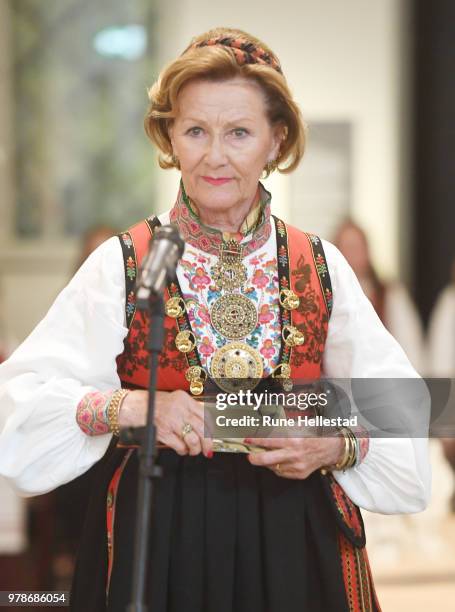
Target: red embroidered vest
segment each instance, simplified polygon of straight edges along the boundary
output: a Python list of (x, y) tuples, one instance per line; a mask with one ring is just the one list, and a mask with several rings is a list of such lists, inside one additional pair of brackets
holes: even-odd
[[(290, 363), (292, 379), (318, 379), (321, 374), (321, 365), (331, 308), (332, 296), (330, 281), (320, 238), (306, 234), (276, 219), (278, 267), (280, 289), (292, 289), (301, 301), (298, 308), (292, 312), (281, 308), (282, 326), (290, 323), (304, 333), (305, 341), (303, 345), (290, 348), (282, 344), (280, 362)], [(119, 377), (124, 385), (136, 388), (146, 388), (148, 384), (148, 359), (147, 346), (148, 324), (144, 314), (135, 308), (134, 283), (143, 258), (147, 252), (150, 240), (157, 223), (156, 218), (141, 222), (120, 236), (125, 261), (126, 301), (126, 316), (129, 332), (125, 342), (125, 350), (117, 359)], [(159, 360), (158, 381), (157, 389), (162, 390), (189, 389), (189, 383), (184, 376), (189, 365), (198, 365), (187, 361), (186, 355), (177, 350), (174, 340), (178, 332), (187, 325), (183, 316), (176, 320), (167, 316), (165, 320), (164, 348)], [(165, 290), (165, 300), (178, 294), (178, 285), (172, 284)]]

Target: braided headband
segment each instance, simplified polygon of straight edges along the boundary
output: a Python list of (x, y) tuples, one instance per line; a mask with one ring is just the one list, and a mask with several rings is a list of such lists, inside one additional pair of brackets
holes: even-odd
[(263, 49), (250, 42), (246, 42), (239, 39), (228, 37), (222, 38), (214, 38), (196, 43), (189, 48), (199, 48), (207, 46), (213, 46), (218, 45), (227, 47), (232, 49), (239, 65), (250, 64), (260, 64), (270, 66), (281, 74), (282, 72), (280, 65), (276, 59)]

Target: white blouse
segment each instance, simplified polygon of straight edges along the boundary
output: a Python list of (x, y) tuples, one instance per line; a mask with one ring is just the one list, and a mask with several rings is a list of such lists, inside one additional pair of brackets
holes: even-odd
[[(79, 476), (103, 457), (112, 435), (87, 436), (79, 427), (75, 419), (77, 404), (87, 392), (121, 387), (116, 367), (116, 356), (123, 351), (123, 341), (128, 331), (125, 325), (125, 287), (122, 251), (118, 238), (113, 237), (95, 250), (56, 299), (46, 316), (6, 362), (0, 365), (0, 405), (8, 417), (0, 437), (0, 474), (10, 479), (20, 493), (27, 496), (45, 493)], [(418, 376), (401, 348), (383, 326), (361, 288), (352, 270), (340, 252), (331, 243), (323, 242), (333, 289), (333, 307), (323, 359), (323, 375), (332, 378), (405, 378)], [(361, 464), (344, 472), (335, 472), (335, 476), (353, 502), (366, 509), (387, 514), (419, 512), (427, 506), (430, 493), (430, 471), (427, 440), (423, 438), (407, 439), (371, 438), (368, 453)], [(169, 218), (166, 212), (159, 219), (165, 224)], [(185, 283), (179, 268), (179, 281)]]

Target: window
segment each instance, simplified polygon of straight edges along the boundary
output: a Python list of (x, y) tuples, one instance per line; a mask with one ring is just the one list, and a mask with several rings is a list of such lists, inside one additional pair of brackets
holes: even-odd
[(15, 200), (13, 230), (18, 238), (62, 238), (79, 235), (93, 225), (107, 223), (121, 229), (153, 212), (153, 176), (156, 155), (141, 126), (148, 100), (146, 89), (155, 80), (154, 39), (157, 19), (153, 2), (149, 0), (105, 0), (97, 2), (73, 0), (15, 0), (9, 3), (12, 26), (12, 40), (15, 157)]

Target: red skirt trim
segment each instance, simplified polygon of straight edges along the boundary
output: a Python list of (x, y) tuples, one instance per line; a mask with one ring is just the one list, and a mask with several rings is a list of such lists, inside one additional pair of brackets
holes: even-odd
[(343, 578), (348, 606), (349, 612), (381, 612), (374, 585), (366, 548), (358, 548), (348, 540), (341, 530), (338, 531), (338, 540)]
[(125, 455), (120, 465), (116, 470), (109, 484), (106, 502), (106, 515), (107, 537), (108, 559), (108, 568), (106, 588), (106, 597), (109, 591), (110, 582), (114, 559), (114, 537), (115, 515), (117, 494), (122, 474), (133, 451), (133, 449), (129, 449)]

